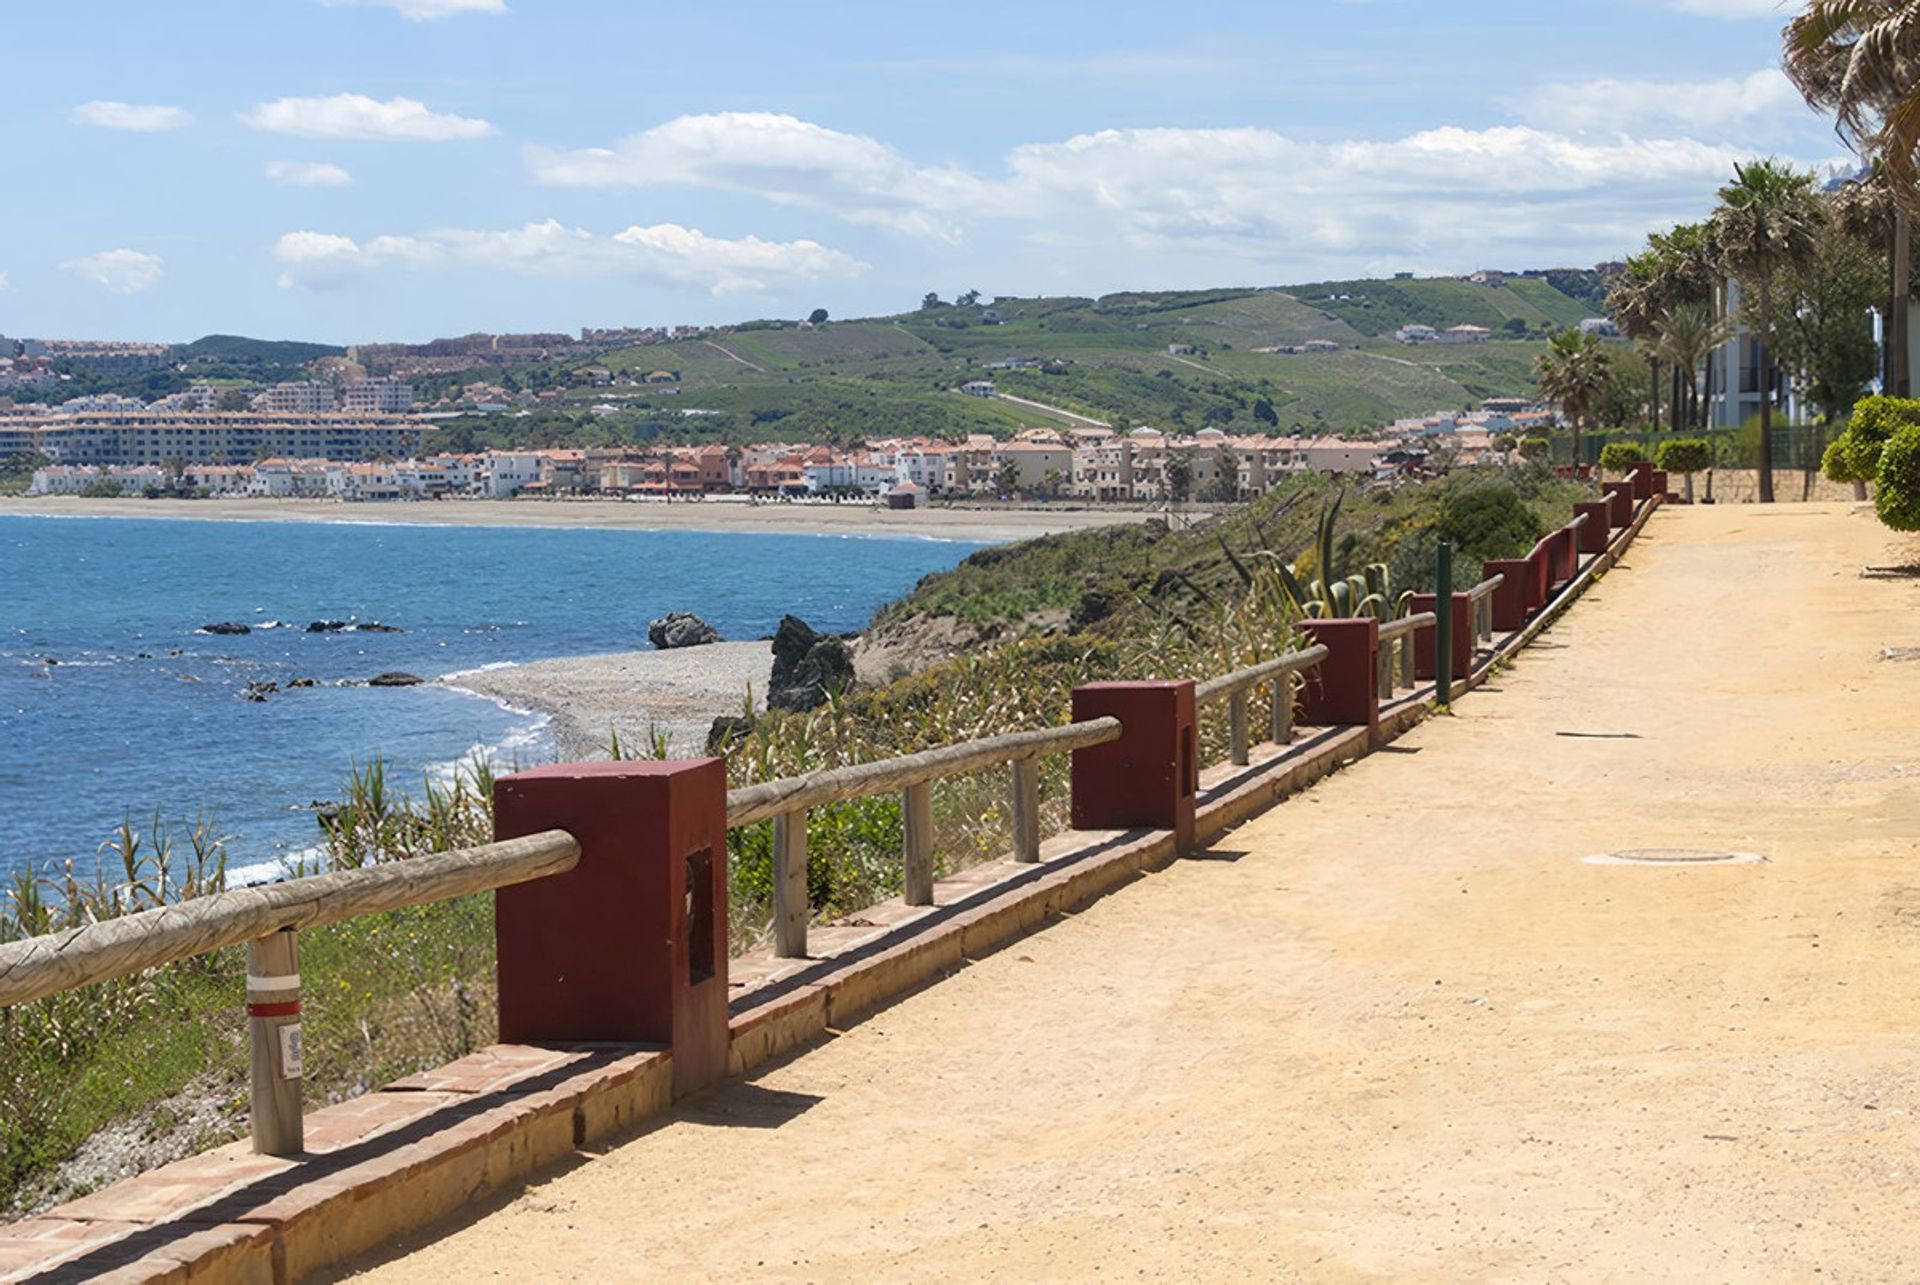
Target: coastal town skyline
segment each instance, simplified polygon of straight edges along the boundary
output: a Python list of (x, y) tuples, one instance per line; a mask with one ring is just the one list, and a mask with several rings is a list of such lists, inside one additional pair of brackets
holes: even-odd
[(15, 172), (41, 174), (36, 198), (0, 212), (0, 333), (132, 340), (235, 333), (330, 342), (413, 341), (468, 332), (736, 321), (750, 316), (875, 315), (906, 308), (926, 290), (1071, 293), (1590, 262), (1616, 257), (1753, 154), (1831, 169), (1845, 150), (1774, 67), (1780, 9), (1766, 0), (1596, 0), (1545, 12), (1508, 0), (1468, 21), (1389, 1), (1314, 7), (1222, 4), (1173, 25), (1146, 7), (985, 7), (964, 29), (858, 4), (755, 17), (497, 0), (197, 5), (192, 24), (170, 9), (104, 3), (84, 45), (67, 39), (71, 15), (28, 10), (9, 19), (10, 78), (0, 100), (25, 128), (14, 142)]

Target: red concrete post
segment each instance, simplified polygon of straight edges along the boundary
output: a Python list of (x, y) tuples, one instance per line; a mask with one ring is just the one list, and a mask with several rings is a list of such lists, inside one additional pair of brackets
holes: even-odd
[(1633, 498), (1636, 504), (1651, 497), (1654, 493), (1653, 470), (1650, 464), (1642, 462), (1633, 469), (1629, 479), (1633, 487)]
[[(1458, 680), (1470, 678), (1475, 642), (1473, 628), (1471, 595), (1463, 592), (1452, 593), (1452, 659), (1453, 677)], [(1417, 630), (1414, 641), (1416, 678), (1420, 680), (1435, 679), (1437, 627)], [(1414, 594), (1411, 611), (1418, 614), (1437, 610), (1436, 594)]]
[(1183, 681), (1094, 683), (1075, 688), (1071, 698), (1072, 717), (1077, 723), (1111, 715), (1121, 721), (1124, 731), (1120, 740), (1073, 752), (1070, 770), (1071, 825), (1076, 829), (1165, 829), (1175, 831), (1177, 852), (1185, 856), (1194, 849), (1198, 775), (1197, 721), (1193, 682)]
[(1568, 583), (1577, 575), (1579, 562), (1578, 532), (1569, 526), (1558, 529), (1553, 534), (1557, 562), (1553, 577), (1556, 583)]
[(500, 1040), (509, 1043), (600, 1042), (670, 1045), (675, 1095), (691, 1092), (725, 1075), (729, 1042), (726, 777), (722, 759), (690, 762), (618, 762), (552, 765), (507, 777), (495, 784), (495, 837), (506, 840), (556, 828), (571, 832), (583, 851), (577, 867), (565, 874), (503, 888), (495, 894)]
[(1529, 559), (1486, 560), (1483, 567), (1483, 579), (1489, 579), (1496, 575), (1503, 576), (1503, 582), (1491, 595), (1492, 628), (1498, 633), (1512, 632), (1523, 626), (1531, 609), (1529, 585), (1538, 572)]
[(1330, 654), (1314, 669), (1304, 672), (1300, 723), (1319, 726), (1365, 726), (1377, 730), (1379, 721), (1378, 675), (1379, 621), (1373, 617), (1342, 619), (1308, 619), (1300, 624), (1309, 644), (1326, 644)]
[(1609, 515), (1610, 505), (1606, 502), (1582, 502), (1574, 505), (1575, 517), (1585, 515), (1587, 520), (1578, 529), (1578, 554), (1597, 554), (1606, 552), (1611, 522)]
[(1669, 494), (1669, 476), (1667, 471), (1656, 469), (1652, 472), (1652, 493), (1664, 501)]
[(1626, 527), (1631, 523), (1635, 505), (1631, 485), (1625, 482), (1611, 482), (1603, 484), (1603, 492), (1608, 500), (1610, 525), (1615, 528)]

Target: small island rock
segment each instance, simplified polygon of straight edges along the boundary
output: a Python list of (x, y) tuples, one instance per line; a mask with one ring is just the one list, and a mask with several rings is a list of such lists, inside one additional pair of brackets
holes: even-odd
[(246, 635), (252, 632), (251, 627), (243, 622), (222, 622), (210, 623), (202, 626), (200, 632), (212, 635)]
[(380, 674), (369, 680), (367, 685), (373, 687), (402, 687), (420, 685), (425, 681), (418, 676), (404, 672), (394, 671)]
[(711, 625), (692, 613), (676, 612), (650, 622), (648, 636), (654, 648), (665, 650), (705, 645), (725, 641)]

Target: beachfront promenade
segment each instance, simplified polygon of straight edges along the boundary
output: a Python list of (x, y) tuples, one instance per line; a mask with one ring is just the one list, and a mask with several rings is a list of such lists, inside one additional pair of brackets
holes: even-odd
[[(387, 1279), (921, 1278), (1121, 1275), (1587, 1279), (1897, 1279), (1920, 1265), (1912, 1197), (1920, 1175), (1920, 1039), (1912, 979), (1920, 969), (1920, 760), (1914, 756), (1914, 665), (1881, 659), (1883, 646), (1917, 644), (1914, 584), (1862, 580), (1859, 567), (1902, 555), (1883, 528), (1842, 506), (1664, 508), (1617, 568), (1508, 669), (1439, 718), (1163, 871), (1146, 877), (803, 1050), (686, 1100), (633, 1135), (359, 1266)], [(1589, 854), (1663, 846), (1763, 853), (1765, 865), (1588, 865)]]

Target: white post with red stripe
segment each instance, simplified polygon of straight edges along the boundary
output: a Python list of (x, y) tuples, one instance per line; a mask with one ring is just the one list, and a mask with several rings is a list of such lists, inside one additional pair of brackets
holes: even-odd
[(300, 983), (295, 929), (283, 929), (247, 944), (247, 1007), (251, 1046), (251, 1108), (254, 1151), (268, 1156), (296, 1156), (303, 1150), (303, 1128), (300, 1079), (302, 1074)]

